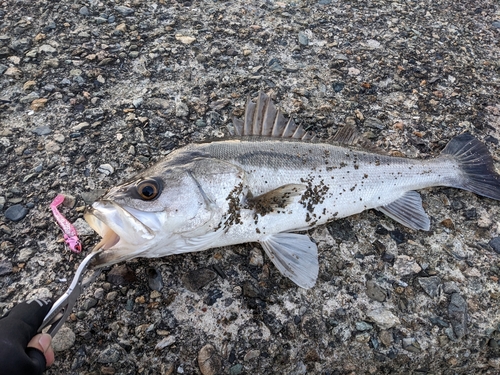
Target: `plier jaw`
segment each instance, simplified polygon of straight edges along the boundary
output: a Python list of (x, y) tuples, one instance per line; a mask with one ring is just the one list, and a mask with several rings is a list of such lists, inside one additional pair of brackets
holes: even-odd
[(101, 252), (100, 250), (89, 253), (84, 259), (79, 266), (69, 287), (63, 295), (55, 302), (43, 321), (38, 331), (40, 332), (47, 327), (49, 327), (47, 331), (53, 338), (67, 320), (80, 296), (85, 288), (98, 277), (102, 270), (101, 269), (95, 270), (92, 275), (85, 279), (84, 278), (92, 259)]

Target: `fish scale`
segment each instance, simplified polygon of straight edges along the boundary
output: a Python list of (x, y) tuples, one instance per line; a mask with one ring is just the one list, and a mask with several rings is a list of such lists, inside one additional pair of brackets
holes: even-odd
[(259, 242), (278, 270), (301, 287), (310, 288), (315, 284), (319, 270), (317, 246), (306, 234), (297, 233), (337, 219), (359, 213), (367, 209), (376, 209), (403, 225), (415, 230), (430, 230), (430, 220), (422, 206), (422, 199), (416, 190), (436, 186), (447, 186), (463, 189), (500, 201), (500, 179), (486, 146), (468, 133), (453, 138), (438, 157), (423, 160), (388, 156), (365, 140), (351, 127), (342, 127), (330, 142), (316, 142), (312, 134), (284, 117), (267, 95), (260, 93), (256, 103), (248, 101), (243, 120), (234, 119), (234, 139), (188, 145), (171, 153), (163, 160), (123, 184), (111, 189), (88, 209), (84, 218), (103, 237), (93, 251), (101, 251), (95, 258), (94, 266), (103, 266), (138, 257), (158, 257), (250, 242)]

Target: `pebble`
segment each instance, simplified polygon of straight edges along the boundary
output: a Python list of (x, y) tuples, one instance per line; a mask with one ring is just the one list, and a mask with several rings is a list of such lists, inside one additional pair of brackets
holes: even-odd
[(179, 100), (176, 100), (175, 107), (175, 116), (180, 118), (188, 116), (189, 112), (189, 109), (187, 105), (183, 102)]
[(90, 124), (87, 122), (81, 122), (71, 128), (72, 131), (79, 131), (90, 128)]
[(180, 41), (181, 43), (186, 44), (188, 45), (193, 43), (196, 39), (195, 37), (182, 35), (178, 34), (176, 34), (175, 37), (175, 39)]
[(309, 43), (309, 39), (305, 32), (301, 31), (298, 34), (298, 40), (299, 44), (304, 45), (302, 46), (307, 46)]
[(468, 317), (467, 308), (467, 304), (464, 298), (458, 293), (452, 293), (450, 303), (448, 307), (448, 314), (455, 336), (459, 339), (465, 335), (467, 331), (467, 323)]
[(207, 268), (202, 268), (200, 269), (194, 270), (182, 276), (181, 280), (186, 288), (190, 291), (195, 292), (207, 285), (212, 281), (218, 278), (216, 272), (211, 269)]
[(82, 305), (82, 309), (85, 311), (87, 311), (96, 306), (98, 302), (95, 298), (90, 297), (84, 301)]
[(393, 341), (393, 336), (391, 332), (387, 330), (382, 330), (378, 335), (379, 338), (382, 343), (387, 347), (391, 346)]
[(43, 98), (38, 98), (40, 99), (36, 99), (30, 104), (30, 108), (35, 111), (38, 111), (44, 108), (48, 100), (49, 99)]
[(20, 250), (17, 257), (17, 261), (20, 262), (27, 262), (32, 256), (35, 252), (35, 250), (30, 248), (24, 248)]
[(367, 331), (372, 329), (373, 327), (372, 325), (368, 323), (363, 321), (358, 321), (360, 322), (356, 322), (355, 325), (357, 331)]
[(146, 271), (148, 278), (148, 284), (151, 290), (157, 291), (161, 291), (163, 287), (163, 283), (162, 276), (161, 272), (158, 269), (151, 267), (146, 270)]
[(253, 266), (257, 266), (259, 267), (263, 266), (264, 262), (264, 258), (261, 250), (257, 248), (253, 248), (250, 252), (250, 257), (249, 264)]
[(63, 325), (54, 337), (52, 341), (52, 346), (54, 351), (57, 352), (64, 351), (70, 349), (74, 344), (76, 340), (76, 336), (74, 332), (67, 326)]
[(46, 54), (51, 54), (57, 52), (56, 48), (55, 48), (50, 45), (46, 44), (39, 46), (39, 52), (48, 53)]
[(171, 335), (164, 338), (156, 344), (155, 349), (156, 350), (160, 350), (170, 346), (176, 342), (175, 336)]
[(500, 237), (495, 237), (490, 240), (488, 244), (489, 244), (494, 251), (498, 254), (500, 254)]
[(113, 8), (123, 16), (129, 16), (133, 14), (134, 14), (135, 10), (131, 8), (124, 6), (123, 6), (119, 5), (121, 6), (116, 6)]
[(496, 28), (500, 28), (500, 20), (497, 20), (493, 21), (491, 25)]
[(229, 373), (231, 375), (240, 375), (242, 373), (243, 369), (243, 365), (241, 364), (237, 364), (231, 367), (230, 366)]
[(372, 280), (368, 280), (366, 283), (366, 294), (369, 298), (374, 300), (377, 301), (382, 302), (386, 299), (387, 295), (386, 291), (380, 286)]
[(202, 347), (198, 355), (198, 365), (202, 374), (205, 375), (214, 375), (219, 374), (222, 369), (222, 363), (221, 359), (213, 345), (208, 344)]
[(107, 301), (111, 301), (115, 300), (118, 294), (118, 292), (116, 291), (112, 291), (110, 292), (106, 295), (106, 299)]
[(124, 264), (120, 265), (115, 265), (108, 273), (107, 277), (107, 281), (115, 285), (127, 285), (132, 283), (136, 281), (137, 279), (135, 272)]
[(79, 9), (79, 14), (83, 15), (84, 16), (89, 16), (90, 14), (90, 12), (87, 6), (84, 6)]
[(393, 313), (388, 310), (384, 308), (377, 308), (372, 310), (371, 310), (366, 313), (369, 318), (374, 321), (376, 325), (385, 330), (393, 327), (400, 324), (400, 320)]
[(54, 141), (50, 141), (45, 144), (45, 150), (50, 153), (56, 153), (60, 151), (61, 150), (61, 146), (57, 143)]
[(417, 280), (419, 284), (429, 296), (433, 298), (437, 296), (438, 294), (438, 290), (439, 286), (441, 283), (441, 279), (437, 276), (432, 276), (428, 277), (421, 277), (417, 278)]
[(22, 220), (28, 213), (28, 209), (26, 208), (21, 204), (15, 204), (7, 209), (4, 214), (6, 219), (12, 221), (16, 222)]
[(114, 167), (109, 164), (102, 164), (97, 168), (98, 172), (99, 172), (107, 176), (108, 176), (114, 173)]
[(7, 261), (0, 261), (0, 276), (6, 275), (12, 273), (13, 267), (11, 262)]
[(32, 132), (40, 136), (47, 135), (51, 133), (53, 131), (47, 126), (40, 126), (42, 127), (38, 127), (32, 130)]
[(102, 351), (97, 358), (97, 362), (106, 364), (109, 363), (114, 363), (119, 361), (121, 357), (123, 349), (118, 345), (116, 344), (112, 344)]
[(405, 276), (419, 273), (421, 271), (421, 267), (417, 263), (415, 259), (409, 256), (404, 255), (397, 256), (393, 267), (397, 274), (401, 276)]
[(245, 355), (243, 360), (245, 361), (249, 361), (252, 359), (256, 358), (260, 356), (260, 350), (252, 349), (254, 350), (249, 350)]
[(421, 348), (418, 342), (415, 338), (403, 338), (402, 343), (404, 349), (411, 352), (416, 353), (417, 353), (421, 352)]

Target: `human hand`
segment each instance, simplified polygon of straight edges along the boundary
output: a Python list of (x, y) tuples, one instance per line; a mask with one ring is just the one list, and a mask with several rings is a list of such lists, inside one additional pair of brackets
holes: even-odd
[(38, 329), (52, 306), (53, 302), (48, 299), (36, 299), (30, 301), (22, 302), (17, 305), (0, 319), (0, 375), (39, 375), (43, 373), (47, 367), (52, 365), (54, 361), (54, 354), (51, 344), (51, 336), (47, 334), (37, 334)]

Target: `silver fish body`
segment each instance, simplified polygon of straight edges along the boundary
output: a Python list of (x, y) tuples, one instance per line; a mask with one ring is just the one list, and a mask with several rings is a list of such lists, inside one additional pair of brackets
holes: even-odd
[[(450, 186), (468, 190), (500, 201), (500, 176), (496, 173), (486, 147), (470, 135), (464, 134), (452, 140), (439, 157), (423, 160), (394, 157), (361, 149), (352, 142), (356, 137), (348, 130), (337, 139), (343, 142), (335, 144), (314, 142), (300, 139), (309, 137), (300, 128), (286, 123), (267, 96), (261, 94), (257, 104), (248, 103), (244, 123), (235, 123), (241, 138), (202, 144), (192, 144), (173, 152), (162, 161), (126, 183), (111, 190), (87, 211), (86, 220), (104, 239), (95, 247), (106, 249), (98, 259), (99, 266), (139, 257), (157, 257), (249, 242), (259, 242), (278, 269), (300, 286), (307, 288), (314, 286), (318, 272), (317, 248), (307, 235), (295, 233), (370, 209), (378, 209), (395, 220), (413, 229), (429, 230), (430, 221), (422, 207), (420, 195), (415, 190), (436, 186)], [(272, 136), (278, 127), (281, 137)], [(282, 137), (287, 131), (293, 138)], [(249, 137), (256, 132), (260, 137)]]

